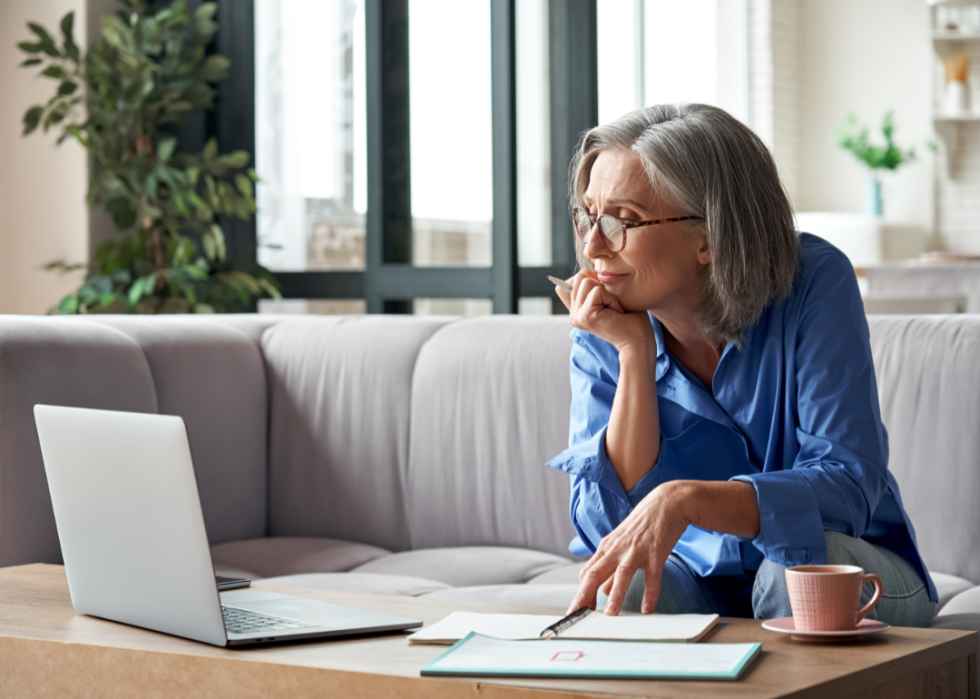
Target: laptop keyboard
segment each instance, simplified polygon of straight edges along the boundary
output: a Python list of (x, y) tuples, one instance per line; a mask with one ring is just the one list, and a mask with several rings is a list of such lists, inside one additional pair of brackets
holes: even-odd
[(222, 605), (222, 609), (226, 631), (230, 633), (248, 634), (253, 633), (264, 633), (268, 631), (290, 630), (315, 627), (318, 625), (289, 618), (260, 613), (240, 608)]

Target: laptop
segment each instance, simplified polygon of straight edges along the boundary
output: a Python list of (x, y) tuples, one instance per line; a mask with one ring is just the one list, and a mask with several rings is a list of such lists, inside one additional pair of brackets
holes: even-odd
[(217, 589), (185, 426), (181, 417), (37, 405), (34, 412), (73, 607), (85, 614), (219, 646), (240, 646), (357, 634), (398, 631), (421, 627), (420, 620), (252, 589), (221, 592)]

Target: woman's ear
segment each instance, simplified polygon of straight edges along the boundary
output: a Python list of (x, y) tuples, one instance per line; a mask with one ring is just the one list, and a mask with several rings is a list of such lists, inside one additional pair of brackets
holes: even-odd
[(697, 256), (698, 262), (702, 265), (708, 265), (711, 261), (711, 252), (708, 243), (706, 234), (702, 234), (699, 238), (700, 240), (697, 252)]

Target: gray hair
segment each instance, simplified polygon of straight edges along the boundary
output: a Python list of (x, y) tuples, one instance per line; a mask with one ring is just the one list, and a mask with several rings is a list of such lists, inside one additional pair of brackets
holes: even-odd
[[(774, 160), (763, 142), (747, 127), (719, 107), (681, 103), (640, 108), (607, 125), (598, 126), (585, 133), (577, 149), (570, 168), (569, 196), (574, 206), (582, 206), (594, 162), (601, 151), (627, 149), (638, 155), (653, 187), (686, 214), (705, 219), (686, 223), (693, 232), (705, 232), (711, 257), (710, 267), (692, 309), (704, 330), (740, 346), (746, 330), (756, 322), (768, 305), (789, 296), (799, 267), (799, 246), (790, 202), (781, 183)], [(582, 268), (592, 268), (576, 235), (577, 259)]]

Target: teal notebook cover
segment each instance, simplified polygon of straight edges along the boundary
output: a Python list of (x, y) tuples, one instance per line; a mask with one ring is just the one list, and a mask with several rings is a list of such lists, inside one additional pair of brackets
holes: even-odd
[(471, 633), (420, 670), (423, 676), (538, 677), (627, 679), (736, 680), (761, 650), (761, 643), (663, 643), (565, 640), (519, 641), (498, 639)]

